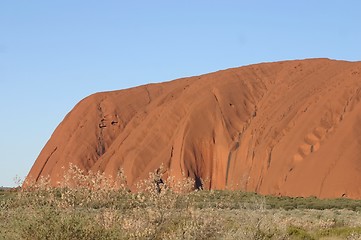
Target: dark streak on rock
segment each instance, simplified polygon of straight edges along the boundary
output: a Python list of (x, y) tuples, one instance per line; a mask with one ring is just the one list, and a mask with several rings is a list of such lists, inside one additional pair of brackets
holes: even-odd
[(272, 153), (273, 149), (272, 147), (268, 155), (267, 165), (267, 169), (269, 169), (272, 159)]
[(38, 176), (37, 177), (35, 181), (37, 182), (42, 174), (42, 173), (44, 169), (47, 164), (47, 163), (51, 157), (55, 152), (57, 149), (57, 147), (55, 147), (55, 148), (50, 154), (43, 165), (40, 171)]

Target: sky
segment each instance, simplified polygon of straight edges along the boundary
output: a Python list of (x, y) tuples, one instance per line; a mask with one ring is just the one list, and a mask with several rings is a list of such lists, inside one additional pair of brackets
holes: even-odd
[(184, 0), (180, 1), (170, 0), (159, 1), (139, 0), (126, 1), (64, 0), (34, 0), (30, 1), (0, 0), (0, 124), (2, 128), (0, 138), (0, 186), (16, 186), (15, 178), (24, 179), (42, 149), (57, 126), (78, 101), (95, 92), (123, 89), (149, 83), (160, 82), (217, 71), (223, 69), (263, 62), (311, 58), (327, 58), (352, 61), (361, 61), (361, 13), (361, 0), (327, 1), (278, 1)]

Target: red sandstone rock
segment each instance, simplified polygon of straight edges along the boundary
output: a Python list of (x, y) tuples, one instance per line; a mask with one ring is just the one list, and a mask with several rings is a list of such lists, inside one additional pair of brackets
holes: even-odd
[(140, 180), (148, 177), (148, 173), (163, 164), (167, 175), (181, 177), (183, 173), (189, 177), (206, 179), (204, 188), (219, 189), (239, 189), (267, 194), (295, 196), (340, 197), (361, 198), (361, 62), (348, 62), (323, 59), (265, 63), (220, 71), (213, 73), (156, 84), (150, 84), (129, 89), (91, 95), (78, 103), (57, 128), (44, 148), (29, 173), (28, 179), (49, 175), (54, 185), (63, 178), (64, 168), (73, 163), (86, 170), (100, 171), (113, 175), (119, 168), (123, 168), (131, 188)]

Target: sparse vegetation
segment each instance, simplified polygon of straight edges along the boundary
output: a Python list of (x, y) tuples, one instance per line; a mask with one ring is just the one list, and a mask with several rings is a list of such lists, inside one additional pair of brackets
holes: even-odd
[(0, 191), (0, 239), (332, 239), (361, 239), (361, 201), (342, 199), (321, 200), (314, 198), (297, 198), (262, 196), (256, 194), (236, 191), (193, 191), (194, 182), (186, 178), (180, 183), (171, 178), (164, 180), (159, 172), (151, 173), (148, 179), (140, 184), (138, 193), (127, 190), (125, 177), (121, 170), (115, 180), (98, 173), (85, 173), (75, 166), (71, 166), (62, 186), (55, 188), (50, 187), (48, 179), (43, 179), (20, 191)]

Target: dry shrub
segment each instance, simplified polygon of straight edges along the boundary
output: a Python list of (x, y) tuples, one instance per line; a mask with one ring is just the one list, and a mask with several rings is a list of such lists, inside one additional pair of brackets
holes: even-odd
[(164, 179), (162, 174), (163, 170), (161, 166), (157, 171), (149, 174), (149, 178), (139, 183), (138, 186), (139, 191), (133, 194), (135, 206), (124, 220), (124, 229), (129, 233), (128, 237), (138, 239), (202, 239), (216, 237), (218, 232), (214, 230), (219, 228), (215, 225), (216, 219), (214, 214), (202, 214), (197, 210), (194, 209), (190, 200), (189, 195), (193, 193), (194, 187), (194, 180), (187, 178), (177, 181), (172, 176)]
[[(108, 177), (101, 173), (86, 172), (74, 165), (70, 165), (62, 181), (58, 187), (52, 187), (48, 177), (41, 177), (37, 182), (27, 183), (28, 187), (19, 193), (17, 201), (19, 205), (26, 206), (32, 210), (27, 212), (32, 215), (32, 219), (37, 221), (30, 221), (22, 226), (23, 236), (29, 236), (34, 239), (50, 238), (65, 239), (74, 236), (70, 232), (66, 235), (67, 231), (77, 231), (76, 239), (89, 239), (97, 234), (87, 230), (87, 226), (91, 226), (101, 232), (105, 237), (110, 232), (115, 239), (119, 239), (121, 235), (126, 239), (192, 239), (215, 238), (221, 225), (216, 223), (219, 217), (212, 213), (212, 209), (208, 210), (195, 209), (189, 196), (194, 193), (194, 180), (187, 178), (177, 181), (172, 177), (164, 179), (162, 166), (157, 170), (149, 174), (149, 178), (138, 183), (138, 191), (131, 193), (127, 187), (126, 179), (121, 169), (116, 178)], [(61, 235), (50, 234), (50, 230), (54, 232), (62, 231)], [(86, 212), (88, 217), (83, 217), (83, 220), (78, 216)], [(88, 223), (90, 216), (93, 221)], [(72, 227), (66, 226), (72, 222)]]
[(0, 239), (318, 239), (322, 237), (336, 236), (346, 239), (358, 239), (361, 233), (361, 218), (358, 212), (350, 210), (300, 210), (268, 209), (266, 198), (255, 195), (243, 195), (227, 191), (210, 191), (194, 190), (194, 180), (186, 177), (179, 181), (172, 177), (164, 177), (162, 167), (149, 174), (149, 178), (139, 183), (137, 191), (131, 193), (127, 187), (126, 177), (121, 169), (115, 178), (96, 172), (86, 172), (71, 164), (64, 177), (64, 181), (57, 187), (51, 187), (49, 178), (43, 177), (36, 182), (28, 183), (26, 188), (6, 198), (0, 199)]

